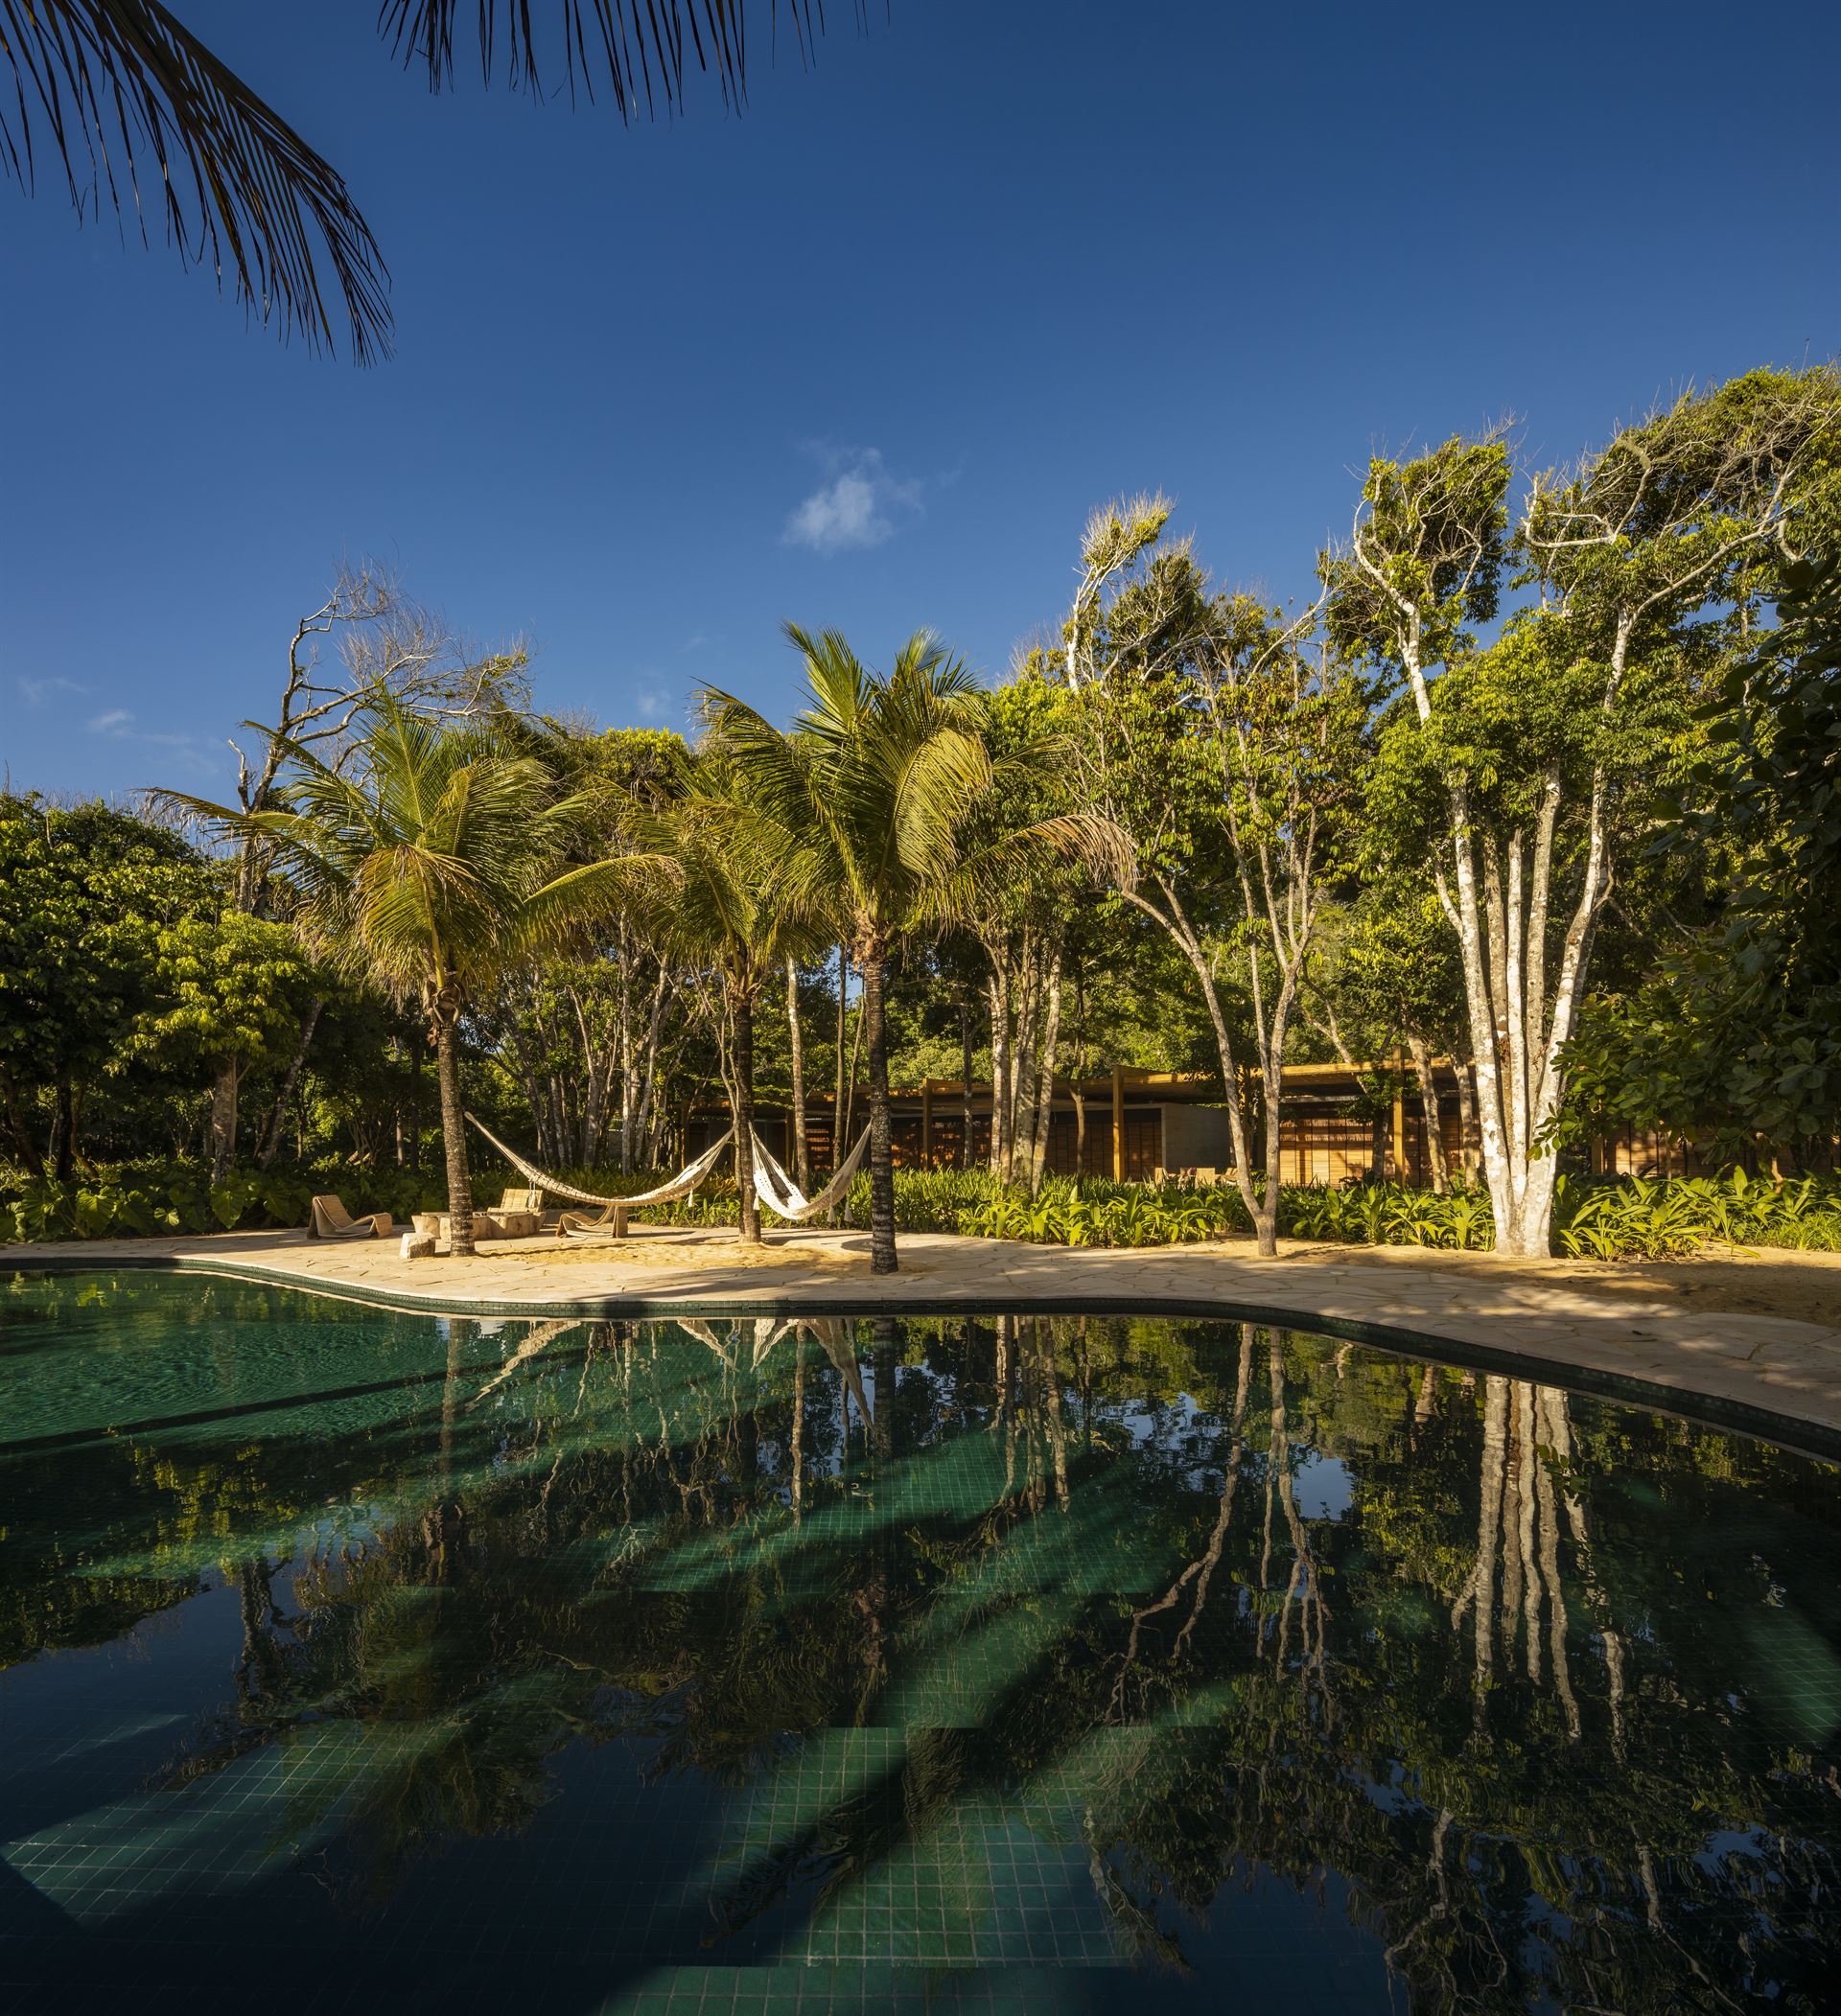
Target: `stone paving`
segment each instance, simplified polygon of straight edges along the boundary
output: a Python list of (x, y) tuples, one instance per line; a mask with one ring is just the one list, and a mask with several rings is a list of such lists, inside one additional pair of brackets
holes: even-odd
[(560, 1246), (552, 1240), (487, 1243), (474, 1260), (401, 1258), (396, 1241), (315, 1241), (295, 1231), (13, 1246), (6, 1256), (13, 1267), (157, 1265), (210, 1268), (403, 1306), (510, 1314), (664, 1315), (673, 1309), (742, 1312), (1095, 1307), (1281, 1318), (1399, 1334), (1402, 1343), (1451, 1344), (1452, 1356), (1506, 1354), (1769, 1412), (1841, 1436), (1841, 1329), (1781, 1317), (1684, 1309), (1650, 1299), (1610, 1300), (1557, 1282), (1491, 1281), (1486, 1270), (1368, 1264), (1333, 1246), (1262, 1262), (1244, 1242), (1131, 1250), (1070, 1249), (939, 1235), (902, 1234), (897, 1276), (870, 1276), (867, 1234), (807, 1228), (772, 1234), (765, 1253), (749, 1253), (731, 1232), (639, 1227), (624, 1245)]

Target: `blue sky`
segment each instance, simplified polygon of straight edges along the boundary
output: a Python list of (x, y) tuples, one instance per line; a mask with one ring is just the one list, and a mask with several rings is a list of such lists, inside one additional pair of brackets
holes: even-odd
[(155, 782), (228, 790), (227, 733), (270, 704), (289, 634), (343, 559), (374, 556), (481, 646), (525, 637), (543, 707), (674, 726), (703, 679), (786, 712), (795, 682), (780, 621), (840, 625), (873, 662), (927, 624), (992, 676), (1065, 605), (1083, 518), (1112, 494), (1162, 486), (1220, 580), (1305, 594), (1317, 546), (1345, 529), (1365, 454), (1516, 414), (1531, 458), (1562, 461), (1679, 383), (1841, 351), (1841, 187), (1832, 134), (1841, 12), (1821, 4), (1755, 12), (1693, 6), (1240, 9), (1213, 0), (897, 0), (859, 35), (842, 0), (812, 73), (755, 46), (747, 114), (729, 118), (711, 86), (674, 123), (622, 129), (609, 107), (537, 107), (476, 81), (435, 100), (375, 41), (372, 0), (288, 8), (172, 0), (175, 10), (344, 172), (392, 266), (396, 358), (371, 371), (280, 345), (171, 256), (74, 220), (58, 189), (0, 188), (0, 345), (10, 388), (0, 520), (0, 750), (14, 787), (114, 793)]

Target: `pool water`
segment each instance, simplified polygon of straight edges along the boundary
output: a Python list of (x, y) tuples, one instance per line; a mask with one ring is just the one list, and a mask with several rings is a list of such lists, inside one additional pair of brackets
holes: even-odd
[(10, 2009), (1825, 2009), (1841, 1974), (1841, 1473), (1768, 1445), (1602, 1401), (1306, 1334), (1228, 1323), (1086, 1318), (502, 1323), (401, 1314), (217, 1278), (132, 1274), (0, 1279), (0, 2005)]

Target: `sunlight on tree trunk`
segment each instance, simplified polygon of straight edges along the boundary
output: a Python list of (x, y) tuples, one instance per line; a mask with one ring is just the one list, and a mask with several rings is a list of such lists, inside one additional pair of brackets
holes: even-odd
[(746, 984), (732, 985), (731, 995), (734, 1039), (732, 1107), (734, 1129), (734, 1164), (738, 1193), (738, 1229), (743, 1241), (756, 1246), (762, 1243), (759, 1206), (754, 1184), (755, 1160), (753, 1151), (754, 1103), (754, 1004), (752, 990)]
[(461, 1089), (459, 1079), (458, 1044), (455, 1018), (453, 1012), (438, 1005), (434, 1014), (439, 1088), (447, 1175), (452, 1256), (470, 1257), (474, 1254), (473, 1205)]
[(870, 948), (859, 961), (862, 983), (861, 1015), (867, 1027), (871, 1150), (871, 1213), (872, 1274), (879, 1276), (897, 1272), (892, 1145), (884, 993), (884, 965), (881, 948)]
[(792, 1147), (795, 1177), (803, 1191), (810, 1191), (811, 1174), (804, 1081), (803, 1033), (798, 992), (798, 964), (790, 953), (786, 960), (787, 1000), (790, 1050)]

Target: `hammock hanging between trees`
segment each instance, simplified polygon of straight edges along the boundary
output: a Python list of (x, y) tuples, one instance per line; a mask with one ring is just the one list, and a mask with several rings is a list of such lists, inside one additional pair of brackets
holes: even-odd
[(754, 1184), (758, 1200), (778, 1216), (793, 1223), (803, 1223), (832, 1207), (848, 1190), (869, 1144), (870, 1130), (866, 1125), (853, 1147), (824, 1189), (808, 1201), (778, 1160), (765, 1148), (757, 1133), (751, 1132), (754, 1153)]
[[(525, 1159), (469, 1112), (465, 1117), (478, 1132), (535, 1187), (551, 1195), (601, 1208), (601, 1217), (591, 1220), (576, 1213), (562, 1213), (558, 1230), (567, 1237), (611, 1225), (616, 1238), (625, 1237), (627, 1214), (636, 1207), (675, 1200), (693, 1192), (707, 1178), (734, 1139), (734, 1126), (676, 1174), (648, 1192), (613, 1199), (568, 1184)], [(779, 1162), (751, 1130), (755, 1157), (754, 1183), (758, 1200), (780, 1217), (801, 1224), (831, 1208), (850, 1186), (870, 1142), (867, 1125), (828, 1184), (814, 1198), (806, 1199)]]
[(469, 1112), (465, 1119), (533, 1185), (550, 1194), (602, 1209), (598, 1219), (586, 1219), (581, 1214), (564, 1213), (559, 1220), (559, 1232), (568, 1235), (611, 1224), (616, 1238), (625, 1237), (627, 1213), (635, 1207), (673, 1200), (690, 1193), (706, 1179), (733, 1139), (733, 1126), (694, 1160), (662, 1185), (642, 1193), (616, 1198), (579, 1189), (540, 1169), (497, 1137)]

